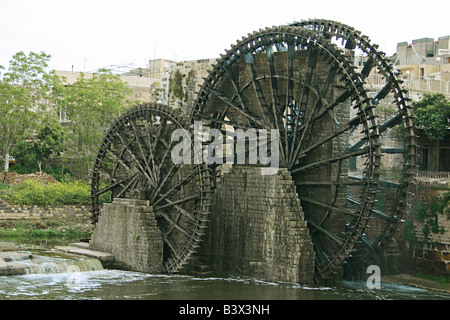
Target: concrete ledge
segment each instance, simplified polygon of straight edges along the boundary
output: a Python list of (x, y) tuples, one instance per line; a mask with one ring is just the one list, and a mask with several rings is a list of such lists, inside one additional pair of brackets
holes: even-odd
[(74, 243), (76, 244), (71, 244), (68, 246), (60, 246), (53, 248), (56, 250), (62, 251), (68, 253), (85, 256), (89, 257), (96, 258), (102, 262), (112, 262), (114, 259), (113, 255), (108, 253), (101, 252), (88, 249), (89, 245), (88, 243)]

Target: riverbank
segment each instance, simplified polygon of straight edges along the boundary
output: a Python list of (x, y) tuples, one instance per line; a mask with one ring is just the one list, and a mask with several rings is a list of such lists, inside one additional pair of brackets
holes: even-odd
[(0, 220), (0, 251), (6, 251), (22, 249), (25, 247), (38, 245), (43, 243), (48, 245), (53, 244), (60, 245), (71, 242), (77, 242), (82, 239), (86, 239), (91, 237), (94, 227), (90, 219), (78, 217), (79, 218), (59, 219), (21, 220), (12, 219), (10, 220)]
[(41, 219), (37, 220), (15, 219), (0, 219), (0, 229), (20, 232), (21, 231), (24, 232), (35, 230), (40, 230), (48, 232), (51, 231), (64, 233), (70, 230), (74, 230), (86, 233), (93, 232), (94, 226), (91, 222), (90, 218), (80, 217), (73, 217), (71, 218), (63, 218)]

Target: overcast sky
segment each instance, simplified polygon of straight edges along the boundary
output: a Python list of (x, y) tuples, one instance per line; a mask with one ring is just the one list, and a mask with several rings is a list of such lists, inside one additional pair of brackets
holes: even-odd
[(434, 38), (450, 35), (450, 0), (426, 1), (405, 1), (365, 0), (356, 1), (302, 0), (226, 0), (222, 1), (210, 0), (173, 1), (169, 0), (16, 0), (0, 0), (0, 64), (6, 67), (15, 52), (43, 51), (52, 56), (50, 65), (52, 69), (80, 71), (90, 71), (101, 67), (132, 64), (147, 68), (149, 59), (164, 58), (176, 61), (217, 57), (243, 36), (261, 28), (289, 23), (300, 19), (321, 18), (339, 21), (360, 30), (389, 55), (394, 54), (397, 43), (425, 37)]

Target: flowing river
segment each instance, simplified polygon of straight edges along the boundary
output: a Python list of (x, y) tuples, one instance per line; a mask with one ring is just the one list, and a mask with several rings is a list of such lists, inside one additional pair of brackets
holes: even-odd
[(0, 277), (0, 300), (104, 300), (212, 300), (216, 299), (223, 300), (344, 300), (411, 299), (425, 300), (450, 299), (450, 294), (441, 293), (407, 286), (382, 283), (381, 289), (368, 289), (365, 282), (342, 282), (337, 285), (328, 287), (311, 287), (292, 284), (267, 282), (254, 279), (200, 277), (176, 275), (155, 275), (119, 270), (97, 270), (81, 272), (50, 274), (30, 274), (19, 276), (6, 276)]
[[(94, 259), (71, 260), (49, 249), (33, 252), (33, 259), (27, 259), (28, 252), (16, 256), (17, 263), (23, 263), (26, 267), (26, 274), (16, 275), (0, 276), (0, 300), (379, 300), (383, 299), (404, 300), (450, 300), (450, 294), (446, 293), (416, 288), (410, 286), (381, 283), (381, 289), (369, 289), (365, 281), (344, 281), (331, 286), (304, 286), (297, 284), (268, 282), (255, 279), (207, 277), (200, 277), (185, 275), (159, 275), (119, 270), (110, 270), (104, 269), (99, 261)], [(40, 262), (37, 267), (27, 260)]]

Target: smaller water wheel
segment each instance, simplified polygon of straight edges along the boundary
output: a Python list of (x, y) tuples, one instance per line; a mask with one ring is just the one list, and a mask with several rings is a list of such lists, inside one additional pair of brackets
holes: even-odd
[(117, 119), (104, 136), (94, 165), (91, 183), (91, 196), (92, 218), (95, 225), (102, 210), (99, 198), (110, 192), (111, 202), (116, 198), (126, 198), (146, 200), (153, 208), (164, 243), (163, 270), (169, 273), (178, 272), (197, 248), (206, 226), (210, 203), (210, 179), (209, 168), (204, 164), (194, 165), (176, 164), (172, 161), (171, 152), (177, 141), (170, 141), (174, 130), (181, 129), (187, 134), (188, 124), (185, 119), (167, 107), (156, 104), (145, 104), (130, 109)]

